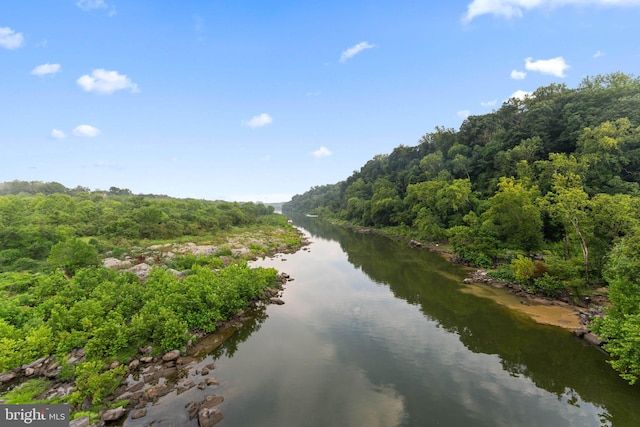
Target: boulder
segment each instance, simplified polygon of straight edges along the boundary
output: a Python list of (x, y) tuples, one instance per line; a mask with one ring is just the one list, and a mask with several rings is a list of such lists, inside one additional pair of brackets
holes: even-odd
[(199, 410), (212, 408), (220, 404), (224, 401), (224, 397), (220, 395), (208, 395), (204, 400), (199, 403), (198, 408)]
[(83, 416), (70, 421), (69, 426), (70, 427), (88, 427), (90, 423), (90, 418), (87, 416)]
[(137, 359), (135, 359), (129, 363), (128, 368), (130, 371), (134, 371), (134, 370), (138, 369), (139, 365), (140, 365), (140, 361)]
[(269, 301), (274, 304), (281, 305), (285, 304), (284, 303), (284, 301), (278, 298), (274, 297), (270, 298), (269, 297)]
[(125, 260), (123, 261), (116, 258), (110, 257), (112, 258), (104, 258), (103, 263), (104, 267), (114, 269), (123, 269), (128, 268), (132, 266), (132, 264), (130, 260)]
[(147, 412), (147, 410), (145, 409), (137, 409), (133, 411), (131, 415), (131, 419), (138, 419), (143, 417), (146, 416)]
[(198, 423), (200, 427), (211, 427), (223, 420), (223, 415), (221, 411), (215, 407), (211, 409), (203, 409), (198, 412)]
[(14, 372), (8, 372), (0, 374), (0, 384), (2, 384), (10, 381), (14, 379), (18, 375)]
[(180, 350), (173, 350), (163, 355), (162, 360), (166, 362), (167, 361), (172, 361), (177, 360), (180, 356)]
[(141, 263), (127, 269), (126, 271), (131, 272), (135, 274), (141, 279), (146, 279), (152, 267), (148, 264), (144, 263)]
[(119, 407), (117, 408), (108, 410), (103, 413), (101, 419), (104, 421), (112, 421), (116, 420), (120, 418), (124, 415), (125, 411), (124, 407)]

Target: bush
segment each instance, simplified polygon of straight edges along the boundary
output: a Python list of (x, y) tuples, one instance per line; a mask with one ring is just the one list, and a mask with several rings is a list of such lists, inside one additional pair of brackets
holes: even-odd
[(554, 298), (559, 296), (566, 288), (563, 282), (557, 278), (546, 273), (544, 273), (541, 277), (534, 279), (533, 284), (530, 288), (535, 292), (540, 292), (545, 295)]
[(530, 283), (535, 273), (535, 265), (532, 260), (521, 255), (518, 255), (517, 258), (511, 261), (511, 266), (515, 279), (524, 284)]

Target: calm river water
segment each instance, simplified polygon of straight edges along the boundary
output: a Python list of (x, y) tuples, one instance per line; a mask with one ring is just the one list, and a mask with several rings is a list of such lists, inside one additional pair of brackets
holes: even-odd
[(461, 291), (463, 271), (437, 255), (382, 236), (360, 234), (309, 217), (295, 220), (312, 242), (309, 251), (259, 261), (255, 264), (274, 267), (296, 278), (285, 287), (282, 306), (271, 305), (259, 312), (222, 345), (200, 357), (199, 366), (215, 361), (215, 374), (221, 384), (216, 388), (202, 391), (194, 388), (176, 397), (175, 392), (161, 399), (144, 418), (124, 423), (128, 427), (144, 426), (155, 420), (153, 426), (197, 426), (197, 421), (185, 418), (185, 403), (211, 393), (222, 394), (226, 400), (219, 407), (225, 416), (219, 427), (271, 427), (360, 426), (365, 427), (424, 426), (508, 426), (640, 426), (640, 388), (627, 385), (605, 362), (606, 356), (562, 329), (536, 323), (493, 302)]

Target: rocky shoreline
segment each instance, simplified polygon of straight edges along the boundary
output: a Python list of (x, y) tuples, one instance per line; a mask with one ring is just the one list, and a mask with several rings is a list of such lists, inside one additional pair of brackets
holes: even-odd
[[(139, 348), (139, 353), (128, 363), (126, 377), (122, 384), (106, 400), (113, 408), (100, 411), (100, 422), (91, 424), (89, 416), (83, 416), (70, 422), (70, 427), (97, 427), (120, 424), (129, 412), (131, 420), (147, 416), (147, 407), (156, 403), (158, 399), (173, 392), (181, 394), (195, 387), (201, 390), (213, 388), (219, 384), (215, 376), (211, 375), (216, 366), (213, 362), (200, 367), (197, 359), (189, 355), (189, 349), (173, 350), (158, 356), (152, 356), (153, 347)], [(43, 399), (63, 398), (73, 391), (74, 383), (59, 379), (63, 366), (51, 356), (16, 368), (8, 372), (0, 374), (0, 386), (10, 387), (27, 379), (45, 378), (54, 382), (43, 395)], [(280, 298), (285, 283), (294, 280), (285, 273), (280, 273), (278, 287), (267, 289), (260, 299), (252, 301), (247, 309), (224, 322), (220, 322), (215, 333), (228, 337), (251, 317), (246, 313), (260, 305), (271, 304), (281, 305), (285, 302)], [(222, 412), (215, 407), (224, 401), (224, 396), (209, 393), (203, 400), (191, 401), (185, 406), (185, 412), (191, 420), (197, 418), (199, 427), (211, 427), (223, 419)], [(66, 356), (66, 366), (73, 366), (85, 361), (84, 349), (76, 349)], [(79, 409), (89, 409), (91, 402), (85, 400)], [(119, 367), (119, 362), (113, 362), (109, 368)]]
[[(218, 380), (211, 374), (215, 367), (215, 363), (208, 363), (202, 366), (192, 354), (200, 342), (207, 334), (196, 335), (197, 339), (186, 348), (173, 350), (153, 357), (153, 347), (140, 348), (138, 353), (128, 364), (125, 378), (118, 388), (106, 399), (108, 409), (99, 411), (99, 421), (92, 423), (89, 416), (82, 416), (70, 422), (70, 427), (102, 427), (106, 425), (121, 425), (129, 413), (132, 420), (147, 416), (147, 408), (157, 402), (160, 398), (174, 392), (179, 395), (193, 388), (203, 391), (218, 386)], [(257, 255), (249, 247), (266, 247), (265, 242), (256, 238), (242, 239), (229, 240), (224, 246), (200, 245), (193, 243), (172, 243), (139, 249), (133, 254), (125, 255), (120, 258), (109, 256), (102, 261), (106, 268), (132, 272), (145, 280), (154, 265), (164, 266), (166, 262), (179, 255), (191, 254), (196, 256), (213, 255), (222, 248), (229, 248), (230, 254), (221, 258), (226, 266), (239, 259), (254, 260), (259, 256), (274, 256), (278, 254), (292, 253), (309, 245), (309, 240), (303, 239), (300, 248), (292, 248), (281, 241)], [(63, 365), (52, 355), (0, 374), (0, 390), (6, 391), (29, 379), (44, 378), (53, 382), (40, 397), (47, 400), (67, 397), (74, 389), (74, 383), (60, 378), (64, 368), (72, 367), (86, 360), (83, 348), (78, 348), (67, 354)], [(218, 322), (217, 329), (213, 334), (218, 334), (221, 338), (218, 345), (222, 343), (247, 321), (251, 319), (250, 311), (269, 304), (281, 305), (285, 303), (281, 298), (285, 283), (294, 280), (287, 273), (279, 272), (277, 287), (266, 289), (263, 295), (250, 303), (244, 311), (225, 321)], [(211, 427), (223, 419), (222, 412), (215, 407), (224, 401), (224, 396), (208, 393), (204, 399), (191, 401), (185, 407), (185, 415), (191, 420), (197, 418), (199, 427)], [(91, 402), (87, 400), (80, 405), (80, 410), (90, 410)], [(185, 276), (180, 271), (169, 270), (178, 277)], [(121, 365), (117, 362), (112, 362), (110, 370)]]
[(462, 282), (466, 284), (480, 284), (490, 286), (497, 289), (504, 289), (520, 298), (520, 303), (524, 305), (562, 306), (572, 311), (581, 326), (569, 329), (574, 335), (585, 340), (585, 342), (598, 348), (603, 351), (602, 346), (603, 342), (592, 332), (590, 326), (594, 319), (604, 316), (604, 308), (609, 304), (606, 295), (606, 288), (600, 289), (602, 295), (595, 297), (591, 297), (585, 300), (582, 305), (576, 305), (569, 297), (557, 298), (530, 294), (520, 284), (495, 279), (488, 275), (486, 269), (474, 269), (468, 266), (459, 258), (436, 243), (425, 243), (414, 239), (388, 233), (380, 230), (346, 224), (335, 224), (345, 226), (364, 234), (378, 233), (406, 241), (411, 247), (425, 249), (439, 254), (452, 263), (466, 266), (469, 270), (467, 276)]

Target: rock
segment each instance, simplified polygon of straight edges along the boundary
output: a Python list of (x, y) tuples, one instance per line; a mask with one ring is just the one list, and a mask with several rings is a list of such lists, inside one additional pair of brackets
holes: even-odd
[(104, 421), (112, 421), (116, 420), (120, 418), (124, 415), (125, 411), (124, 407), (119, 407), (114, 409), (108, 410), (104, 412), (101, 418)]
[(224, 397), (220, 395), (208, 395), (204, 400), (199, 403), (198, 408), (199, 410), (212, 408), (220, 404), (224, 401)]
[(218, 385), (218, 381), (217, 378), (213, 377), (207, 377), (205, 381), (208, 386), (214, 385)]
[(284, 303), (284, 301), (278, 298), (274, 297), (268, 299), (272, 303), (279, 305), (283, 305)]
[(85, 427), (89, 426), (90, 422), (90, 418), (87, 416), (83, 416), (70, 421), (69, 426), (70, 427)]
[(132, 264), (131, 261), (127, 260), (122, 261), (116, 258), (110, 257), (112, 258), (104, 258), (103, 263), (104, 267), (114, 269), (122, 269), (131, 267)]
[(173, 350), (163, 355), (162, 360), (165, 361), (172, 361), (177, 360), (180, 356), (180, 351), (178, 350)]
[(159, 384), (152, 387), (145, 391), (143, 396), (145, 400), (154, 402), (158, 399), (170, 393), (171, 389), (164, 385)]
[(14, 372), (8, 372), (0, 374), (0, 384), (2, 384), (10, 381), (14, 379), (18, 375)]
[(191, 401), (185, 405), (185, 407), (189, 414), (189, 419), (194, 419), (198, 414), (198, 406), (195, 402)]
[(114, 369), (121, 365), (120, 364), (118, 361), (115, 361), (111, 363), (109, 369)]
[(147, 356), (140, 358), (140, 360), (143, 363), (149, 363), (153, 362), (153, 357), (149, 356)]
[(216, 408), (210, 409), (203, 409), (198, 412), (198, 422), (200, 427), (211, 427), (216, 424), (223, 420), (223, 415), (220, 410)]
[(583, 335), (583, 339), (588, 342), (588, 343), (598, 347), (602, 345), (602, 341), (594, 334), (589, 332)]
[(206, 383), (204, 382), (200, 382), (198, 385), (198, 389), (203, 390), (206, 388)]
[(139, 365), (140, 365), (140, 361), (137, 359), (135, 359), (129, 363), (128, 368), (130, 371), (134, 371), (134, 370), (138, 369)]
[(152, 267), (148, 264), (144, 263), (141, 263), (129, 268), (125, 271), (131, 272), (135, 274), (141, 279), (146, 279)]
[(25, 376), (29, 377), (30, 376), (34, 375), (35, 371), (35, 369), (30, 367), (25, 369)]
[(205, 376), (209, 374), (210, 371), (206, 366), (202, 368), (201, 373), (202, 376)]
[(588, 332), (586, 328), (583, 326), (584, 327), (580, 327), (573, 330), (573, 334), (577, 336), (582, 338)]
[(147, 410), (145, 409), (137, 409), (133, 411), (131, 415), (131, 419), (138, 419), (143, 417), (146, 416), (147, 412)]
[(180, 394), (190, 389), (195, 386), (195, 382), (192, 380), (190, 379), (181, 384), (176, 387), (177, 393), (178, 394)]
[(210, 363), (204, 366), (204, 368), (206, 368), (210, 370), (214, 370), (215, 368), (215, 363), (211, 362), (213, 363)]
[(424, 244), (416, 240), (411, 240), (409, 243), (410, 246), (413, 247), (423, 247), (424, 245)]

